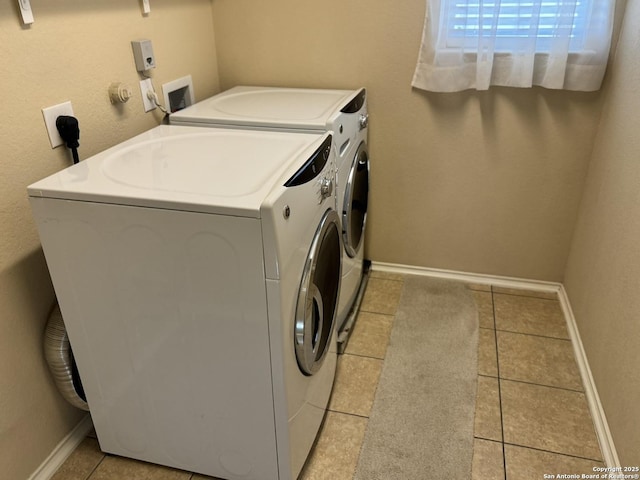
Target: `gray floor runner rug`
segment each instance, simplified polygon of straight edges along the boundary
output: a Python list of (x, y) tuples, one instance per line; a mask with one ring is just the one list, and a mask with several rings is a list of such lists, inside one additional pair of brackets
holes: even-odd
[(478, 318), (474, 298), (464, 284), (458, 282), (407, 275), (404, 286), (358, 464), (354, 479), (361, 480), (471, 479), (471, 470), (477, 374)]

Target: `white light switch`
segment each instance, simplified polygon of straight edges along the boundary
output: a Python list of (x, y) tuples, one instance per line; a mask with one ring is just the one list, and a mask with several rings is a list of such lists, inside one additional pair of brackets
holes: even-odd
[(56, 119), (60, 116), (68, 115), (69, 116), (73, 116), (74, 114), (71, 103), (72, 102), (68, 101), (63, 103), (42, 109), (42, 112), (52, 148), (54, 148), (64, 143), (63, 139), (60, 136), (56, 126)]
[(150, 12), (150, 1), (148, 0), (142, 0), (143, 9), (143, 13), (145, 14), (149, 14)]

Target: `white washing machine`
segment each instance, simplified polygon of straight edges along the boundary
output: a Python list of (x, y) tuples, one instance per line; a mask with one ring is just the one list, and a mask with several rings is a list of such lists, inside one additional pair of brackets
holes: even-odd
[(336, 364), (335, 324), (341, 268), (341, 234), (334, 196), (335, 160), (330, 134), (302, 134), (160, 126), (28, 187), (30, 200), (101, 448), (106, 452), (227, 479), (294, 480), (300, 472), (320, 427), (333, 384)]
[(368, 116), (365, 89), (353, 90), (332, 90), (238, 86), (170, 115), (170, 124), (179, 125), (266, 129), (293, 132), (332, 132), (337, 156), (338, 169), (337, 208), (340, 212), (344, 246), (343, 261), (343, 272), (338, 313), (339, 329), (344, 332), (340, 340), (345, 340), (354, 318), (347, 320), (363, 280), (364, 240), (369, 186), (369, 159), (367, 146)]

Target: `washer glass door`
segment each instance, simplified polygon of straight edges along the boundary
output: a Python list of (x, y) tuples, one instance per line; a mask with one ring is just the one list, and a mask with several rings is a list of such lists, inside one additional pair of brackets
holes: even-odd
[(359, 146), (353, 161), (346, 184), (344, 200), (342, 225), (343, 231), (343, 238), (346, 252), (351, 257), (355, 257), (361, 247), (362, 241), (364, 234), (368, 204), (369, 178), (369, 160), (366, 145), (363, 141)]
[(339, 218), (335, 210), (328, 210), (323, 217), (314, 237), (306, 263), (297, 302), (295, 328), (295, 351), (298, 364), (302, 372), (307, 375), (312, 375), (319, 370), (330, 347), (336, 320), (339, 287), (341, 278), (341, 250)]

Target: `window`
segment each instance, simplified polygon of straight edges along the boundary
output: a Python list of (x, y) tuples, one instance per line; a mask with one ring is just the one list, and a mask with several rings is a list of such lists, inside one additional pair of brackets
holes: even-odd
[[(422, 88), (419, 84), (431, 78), (445, 89), (434, 91), (453, 91), (468, 88), (486, 89), (491, 85), (526, 87), (539, 84), (548, 88), (564, 88), (578, 90), (595, 90), (599, 88), (608, 58), (611, 36), (614, 0), (430, 0), (427, 4), (427, 14), (419, 60), (413, 85)], [(468, 79), (453, 78), (456, 65), (461, 68), (457, 73)], [(477, 66), (473, 80), (470, 73), (475, 62)], [(437, 80), (444, 76), (444, 83)]]
[(480, 36), (496, 36), (496, 49), (509, 51), (515, 42), (536, 40), (536, 52), (549, 52), (551, 40), (559, 36), (569, 38), (571, 45), (570, 50), (579, 51), (582, 47), (589, 16), (590, 4), (589, 0), (564, 2), (551, 0), (543, 2), (523, 1), (483, 2), (477, 1), (452, 0), (447, 2), (443, 22), (448, 45), (473, 45)]

